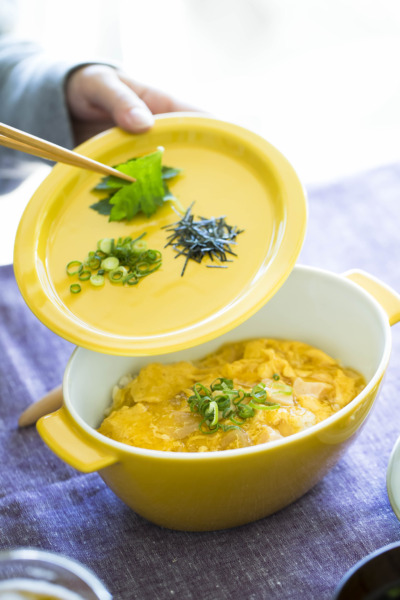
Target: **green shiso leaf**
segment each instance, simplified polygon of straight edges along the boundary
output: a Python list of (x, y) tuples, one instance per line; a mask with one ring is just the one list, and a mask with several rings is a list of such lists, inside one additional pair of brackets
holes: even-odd
[[(101, 191), (105, 190), (114, 193), (119, 189), (125, 185), (130, 185), (129, 183), (110, 176), (105, 176), (107, 177), (102, 178), (99, 184), (97, 184), (94, 190)], [(182, 170), (174, 167), (162, 166), (161, 174), (163, 181), (168, 180), (173, 178), (180, 174)], [(137, 159), (130, 159), (133, 160), (139, 160)]]
[(103, 199), (89, 206), (91, 208), (96, 211), (100, 214), (105, 216), (109, 216), (112, 208), (112, 206), (110, 203), (110, 197)]
[(110, 221), (130, 220), (141, 211), (149, 218), (165, 201), (175, 199), (164, 181), (171, 179), (179, 174), (182, 170), (161, 165), (163, 148), (158, 148), (155, 152), (141, 157), (130, 159), (114, 168), (135, 178), (137, 182), (129, 183), (112, 176), (103, 178), (94, 189), (100, 191), (109, 191), (109, 197), (92, 204), (91, 208), (103, 215), (108, 215)]
[(175, 177), (180, 174), (182, 170), (177, 168), (165, 166), (162, 166), (162, 178), (165, 180), (171, 179), (171, 178)]
[[(130, 175), (136, 179), (136, 183), (124, 185), (114, 194), (110, 200), (112, 207), (110, 215), (110, 221), (118, 221), (124, 219), (131, 220), (137, 213), (141, 211), (148, 217), (156, 211), (157, 207), (162, 205), (164, 196), (164, 189), (161, 171), (162, 150), (158, 149), (156, 152), (150, 154), (136, 159), (130, 160), (123, 164), (117, 166), (117, 170)], [(110, 180), (111, 187), (116, 179), (110, 176)]]

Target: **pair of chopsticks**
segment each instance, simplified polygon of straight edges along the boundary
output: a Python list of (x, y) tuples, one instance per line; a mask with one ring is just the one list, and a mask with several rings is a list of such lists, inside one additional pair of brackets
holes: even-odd
[(94, 160), (32, 135), (26, 133), (20, 130), (1, 123), (0, 124), (0, 145), (14, 150), (18, 150), (35, 156), (56, 162), (60, 162), (100, 173), (104, 175), (112, 175), (130, 182), (135, 182), (136, 180), (130, 176), (115, 169)]

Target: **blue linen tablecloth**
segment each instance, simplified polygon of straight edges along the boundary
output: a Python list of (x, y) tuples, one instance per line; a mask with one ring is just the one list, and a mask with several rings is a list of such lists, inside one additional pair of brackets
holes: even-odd
[[(60, 552), (85, 564), (97, 573), (117, 600), (174, 598), (187, 600), (284, 599), (300, 600), (329, 599), (340, 579), (351, 566), (367, 554), (400, 538), (400, 525), (390, 507), (385, 484), (386, 469), (391, 450), (400, 432), (400, 327), (393, 327), (393, 349), (390, 365), (376, 406), (362, 432), (335, 468), (310, 492), (286, 509), (255, 523), (235, 529), (208, 533), (188, 533), (165, 530), (146, 521), (125, 506), (105, 485), (97, 474), (81, 474), (62, 462), (43, 444), (34, 427), (18, 431), (17, 420), (23, 409), (61, 381), (66, 363), (73, 349), (72, 345), (49, 331), (32, 315), (19, 294), (11, 266), (0, 267), (0, 548), (32, 546)], [(309, 223), (306, 239), (299, 262), (341, 273), (352, 268), (362, 268), (400, 291), (400, 164), (393, 164), (333, 184), (309, 187)]]

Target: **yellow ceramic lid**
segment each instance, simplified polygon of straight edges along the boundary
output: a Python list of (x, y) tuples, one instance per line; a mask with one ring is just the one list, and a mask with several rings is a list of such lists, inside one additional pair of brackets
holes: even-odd
[[(190, 261), (182, 277), (183, 257), (178, 257), (171, 247), (164, 248), (168, 234), (163, 227), (176, 222), (179, 218), (169, 201), (150, 218), (138, 216), (129, 222), (112, 222), (89, 207), (100, 198), (91, 191), (101, 178), (98, 174), (76, 168), (58, 164), (36, 191), (23, 214), (17, 234), (14, 255), (15, 275), (23, 297), (36, 316), (53, 331), (75, 344), (100, 352), (119, 355), (148, 355), (165, 353), (192, 346), (216, 337), (247, 319), (277, 291), (291, 271), (299, 254), (305, 234), (307, 215), (305, 192), (293, 168), (279, 152), (262, 138), (236, 125), (203, 116), (181, 114), (159, 116), (149, 133), (134, 136), (115, 128), (86, 142), (77, 151), (106, 164), (116, 165), (133, 157), (149, 153), (159, 146), (164, 146), (163, 164), (181, 168), (184, 172), (170, 183), (170, 189), (185, 209), (192, 203), (194, 216), (211, 217), (225, 216), (228, 223), (245, 230), (237, 237), (236, 256), (227, 268), (206, 268), (207, 259), (200, 264)], [(73, 260), (83, 260), (101, 238), (136, 237), (144, 232), (149, 247), (160, 250), (163, 256), (163, 268), (131, 287), (107, 283), (101, 288), (83, 284), (81, 293), (70, 294), (71, 279), (66, 275), (66, 265)]]

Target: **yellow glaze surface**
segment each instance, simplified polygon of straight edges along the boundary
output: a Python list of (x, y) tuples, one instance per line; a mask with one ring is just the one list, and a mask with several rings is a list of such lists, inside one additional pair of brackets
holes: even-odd
[[(210, 269), (190, 261), (184, 276), (180, 276), (183, 263), (170, 248), (164, 249), (167, 233), (160, 228), (179, 219), (168, 202), (150, 218), (138, 217), (129, 222), (108, 223), (108, 219), (88, 207), (100, 198), (91, 191), (101, 178), (96, 174), (63, 165), (57, 165), (32, 198), (21, 220), (15, 243), (14, 267), (18, 285), (28, 305), (43, 323), (58, 334), (80, 346), (111, 354), (127, 355), (160, 354), (197, 344), (217, 336), (248, 318), (277, 291), (291, 271), (302, 245), (306, 223), (306, 203), (303, 189), (292, 167), (280, 153), (263, 139), (240, 127), (205, 117), (184, 115), (158, 117), (154, 129), (143, 135), (129, 135), (116, 128), (87, 142), (78, 149), (81, 153), (110, 165), (118, 164), (132, 157), (147, 153), (159, 146), (165, 147), (163, 164), (183, 168), (183, 174), (171, 182), (171, 190), (185, 209), (193, 202), (195, 216), (226, 216), (227, 222), (246, 230), (237, 239), (237, 258), (225, 269)], [(103, 237), (137, 236), (146, 231), (148, 245), (163, 252), (163, 268), (133, 288), (107, 284), (101, 289), (84, 284), (81, 294), (72, 295), (69, 290), (70, 281), (65, 272), (66, 264), (72, 260), (83, 260)]]
[[(53, 428), (67, 409), (62, 409), (41, 419), (38, 424), (39, 433), (44, 440), (63, 460), (81, 470), (88, 472), (98, 469), (90, 460), (94, 449), (109, 456), (109, 462), (115, 463), (100, 469), (99, 475), (117, 496), (137, 513), (160, 526), (185, 531), (208, 531), (235, 527), (273, 514), (302, 496), (326, 475), (344, 453), (354, 436), (359, 431), (371, 409), (382, 378), (366, 395), (362, 392), (354, 402), (330, 419), (302, 433), (271, 443), (243, 449), (234, 455), (230, 452), (200, 453), (176, 453), (149, 451), (133, 448), (125, 444), (117, 444), (111, 448), (104, 436), (88, 438), (80, 426), (75, 425), (70, 429), (79, 445), (79, 453), (63, 439), (57, 440), (58, 429)], [(82, 451), (82, 444), (87, 444), (87, 452)]]
[[(365, 379), (352, 369), (344, 368), (324, 352), (301, 342), (266, 339), (256, 339), (225, 345), (218, 351), (200, 360), (193, 362), (185, 361), (169, 364), (151, 363), (146, 366), (130, 381), (128, 376), (121, 379), (120, 386), (114, 389), (112, 407), (100, 427), (99, 432), (119, 442), (155, 450), (182, 452), (202, 452), (235, 449), (264, 443), (283, 438), (307, 429), (334, 414), (355, 398), (365, 385)], [(269, 401), (281, 405), (275, 410), (256, 410), (253, 417), (243, 420), (240, 428), (225, 430), (221, 428), (211, 435), (198, 430), (203, 416), (191, 411), (187, 400), (193, 393), (192, 385), (199, 382), (208, 388), (216, 380), (221, 377), (233, 381), (234, 389), (250, 392), (253, 387), (261, 383), (265, 385)], [(228, 427), (233, 425), (229, 418), (224, 419), (220, 413), (220, 423)], [(215, 391), (213, 396), (218, 397), (222, 392)], [(231, 400), (231, 408), (236, 408)], [(206, 432), (210, 431), (208, 427), (204, 426)]]

